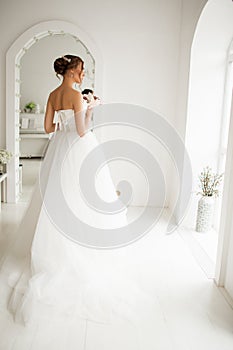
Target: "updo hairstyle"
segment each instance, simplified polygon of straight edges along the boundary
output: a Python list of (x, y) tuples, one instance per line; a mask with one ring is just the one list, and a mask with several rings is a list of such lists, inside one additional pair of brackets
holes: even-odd
[(85, 68), (84, 67), (84, 63), (82, 59), (80, 57), (72, 55), (64, 55), (64, 56), (57, 58), (54, 62), (54, 69), (56, 73), (56, 76), (60, 79), (59, 75), (64, 76), (67, 71), (67, 70), (75, 68), (81, 63), (81, 69)]

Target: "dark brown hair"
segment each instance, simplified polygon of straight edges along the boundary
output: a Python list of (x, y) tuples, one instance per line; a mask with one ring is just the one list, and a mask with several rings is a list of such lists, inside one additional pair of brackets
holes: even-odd
[(64, 56), (57, 58), (54, 62), (54, 69), (56, 73), (56, 75), (60, 80), (59, 75), (60, 75), (64, 76), (67, 70), (74, 68), (76, 68), (81, 62), (81, 69), (84, 69), (84, 62), (79, 56), (69, 55), (64, 55)]

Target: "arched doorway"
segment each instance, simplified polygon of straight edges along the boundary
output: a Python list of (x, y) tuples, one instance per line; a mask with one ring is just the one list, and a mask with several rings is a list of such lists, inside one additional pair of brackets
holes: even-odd
[[(216, 267), (215, 280), (218, 285), (224, 285), (222, 277), (224, 275), (223, 266), (227, 255), (226, 246), (228, 232), (226, 230), (226, 224), (227, 220), (226, 211), (226, 195), (230, 192), (229, 171), (231, 165), (226, 159), (227, 147), (229, 155), (229, 148), (232, 143), (232, 133), (230, 124), (230, 120), (233, 116), (230, 113), (230, 104), (232, 85), (232, 81), (229, 77), (230, 70), (229, 69), (232, 59), (233, 17), (233, 9), (232, 2), (228, 0), (209, 0), (203, 10), (197, 25), (192, 45), (190, 68), (189, 90), (187, 116), (186, 133), (185, 137), (187, 149), (189, 153), (192, 164), (194, 177), (194, 188), (198, 191), (198, 175), (205, 165), (209, 165), (218, 173), (225, 172), (224, 181), (220, 190), (221, 196), (216, 202), (214, 228), (218, 235), (218, 240), (216, 240), (216, 247), (218, 245), (218, 253), (216, 259)], [(195, 223), (197, 207), (197, 196), (194, 194), (186, 221), (186, 225), (195, 229)]]
[(71, 35), (77, 40), (81, 42), (86, 49), (86, 53), (92, 57), (94, 66), (94, 90), (100, 95), (102, 95), (102, 59), (100, 54), (94, 43), (84, 31), (74, 24), (69, 22), (54, 20), (39, 23), (30, 28), (18, 37), (8, 50), (6, 56), (6, 148), (14, 154), (13, 158), (7, 167), (8, 176), (7, 197), (7, 201), (15, 203), (19, 197), (19, 135), (20, 95), (20, 60), (27, 50), (39, 40), (48, 36), (55, 35)]

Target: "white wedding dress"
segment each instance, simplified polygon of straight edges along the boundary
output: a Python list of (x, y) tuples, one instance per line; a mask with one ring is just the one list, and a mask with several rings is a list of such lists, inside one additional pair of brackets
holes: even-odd
[[(80, 336), (79, 329), (79, 321), (86, 320), (107, 325), (113, 323), (115, 318), (121, 318), (125, 320), (135, 319), (137, 305), (146, 301), (136, 282), (135, 271), (129, 260), (127, 246), (115, 249), (97, 249), (79, 244), (60, 231), (43, 202), (45, 195), (52, 199), (54, 211), (59, 215), (59, 219), (65, 222), (66, 217), (62, 218), (62, 208), (64, 204), (56, 201), (56, 192), (61, 190), (54, 185), (58, 176), (61, 176), (61, 186), (65, 200), (71, 212), (84, 222), (94, 227), (113, 229), (127, 225), (127, 209), (112, 215), (105, 215), (89, 208), (85, 201), (79, 193), (78, 174), (82, 161), (99, 143), (94, 133), (90, 130), (80, 139), (77, 133), (74, 118), (74, 110), (58, 110), (57, 117), (57, 124), (58, 128), (50, 140), (41, 169), (40, 176), (37, 182), (30, 202), (16, 235), (16, 239), (3, 258), (0, 274), (0, 302), (1, 312), (8, 313), (8, 321), (0, 339), (0, 350), (17, 349), (24, 350), (31, 349), (33, 333), (41, 325), (48, 327), (54, 324), (46, 336), (44, 331), (44, 343), (34, 341), (32, 349), (79, 349), (75, 340), (70, 346), (62, 337), (62, 331), (58, 332), (61, 337), (52, 334), (57, 321), (61, 319), (72, 334), (68, 336), (66, 331), (66, 339), (74, 339), (74, 333)], [(109, 168), (106, 166), (101, 169), (96, 179), (96, 189), (101, 198), (109, 202), (118, 199), (110, 174)], [(69, 150), (62, 162), (60, 158), (65, 150)], [(77, 142), (71, 144), (76, 136)], [(62, 163), (62, 169), (58, 167)]]

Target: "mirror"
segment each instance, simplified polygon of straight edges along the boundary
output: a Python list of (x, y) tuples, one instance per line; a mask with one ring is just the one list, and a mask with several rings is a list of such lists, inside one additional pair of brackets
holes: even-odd
[[(45, 154), (50, 135), (45, 133), (43, 127), (46, 104), (49, 93), (61, 84), (62, 76), (60, 82), (53, 69), (53, 62), (58, 57), (67, 54), (79, 55), (84, 60), (85, 76), (82, 85), (74, 84), (74, 88), (80, 91), (86, 88), (94, 89), (95, 73), (95, 62), (92, 56), (84, 44), (76, 37), (70, 34), (65, 33), (55, 34), (53, 33), (38, 40), (25, 52), (20, 61), (20, 104), (19, 127), (19, 188), (20, 200), (26, 201), (30, 193), (37, 178), (41, 162)], [(27, 106), (33, 101), (35, 105)]]
[[(94, 91), (98, 96), (102, 96), (103, 70), (103, 61), (102, 56), (94, 41), (77, 25), (73, 23), (60, 20), (49, 20), (40, 22), (27, 29), (18, 37), (14, 41), (7, 51), (6, 56), (6, 149), (13, 153), (13, 157), (6, 167), (7, 175), (7, 179), (6, 198), (8, 203), (16, 203), (20, 197), (20, 180), (22, 171), (19, 162), (20, 153), (19, 146), (20, 136), (19, 131), (21, 98), (23, 102), (23, 96), (21, 96), (22, 85), (21, 76), (21, 67), (23, 56), (30, 54), (30, 50), (37, 47), (40, 41), (46, 38), (53, 41), (53, 45), (55, 40), (62, 39), (62, 51), (58, 51), (58, 47), (50, 45), (48, 51), (44, 52), (38, 51), (40, 55), (35, 63), (47, 56), (47, 67), (52, 68), (39, 88), (41, 92), (44, 88), (52, 75), (53, 82), (48, 84), (47, 87), (59, 86), (59, 82), (55, 78), (52, 67), (53, 59), (70, 52), (70, 39), (72, 44), (76, 43), (75, 50), (81, 56), (82, 54), (87, 67), (89, 60), (93, 63), (90, 65), (90, 69), (87, 74), (94, 85)], [(29, 77), (31, 84), (31, 89), (34, 83), (36, 78), (34, 75), (34, 80)], [(49, 91), (43, 91), (44, 96), (47, 96)], [(38, 76), (41, 71), (34, 70)], [(33, 121), (30, 126), (35, 126)], [(24, 127), (28, 123), (24, 121)], [(43, 105), (41, 107), (43, 112)], [(66, 45), (66, 39), (68, 44)], [(85, 87), (83, 82), (83, 88)]]

